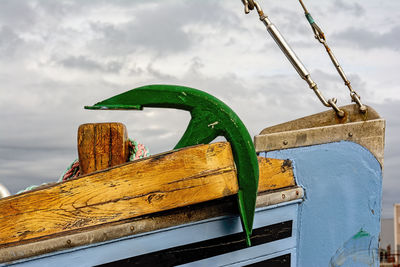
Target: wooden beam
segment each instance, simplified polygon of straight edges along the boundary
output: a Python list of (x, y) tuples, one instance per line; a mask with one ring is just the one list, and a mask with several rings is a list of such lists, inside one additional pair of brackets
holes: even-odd
[[(4, 247), (67, 234), (100, 225), (128, 219), (144, 215), (217, 199), (236, 194), (238, 190), (236, 172), (231, 150), (229, 143), (216, 143), (208, 145), (204, 145), (173, 151), (128, 163), (45, 188), (24, 193), (0, 200), (0, 247)], [(282, 160), (260, 159), (260, 192), (294, 185), (293, 173), (289, 164)]]

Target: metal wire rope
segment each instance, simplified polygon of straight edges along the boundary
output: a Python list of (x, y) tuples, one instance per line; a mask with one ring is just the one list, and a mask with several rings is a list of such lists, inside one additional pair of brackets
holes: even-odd
[(305, 13), (305, 16), (310, 24), (314, 34), (315, 38), (322, 44), (323, 44), (332, 62), (345, 84), (348, 88), (349, 89), (352, 102), (355, 102), (359, 107), (360, 112), (364, 113), (367, 111), (367, 107), (361, 103), (361, 97), (353, 90), (350, 82), (344, 72), (338, 61), (331, 50), (326, 41), (325, 35), (321, 29), (316, 23), (309, 12), (308, 11), (305, 5), (302, 0), (298, 0), (301, 5)]
[[(336, 113), (338, 117), (342, 117), (346, 114), (336, 104), (338, 99), (334, 98), (326, 100), (325, 98), (319, 90), (316, 83), (311, 78), (310, 74), (293, 50), (276, 27), (264, 13), (260, 5), (255, 0), (243, 0), (245, 14), (248, 14), (252, 10), (256, 9), (260, 19), (266, 27), (269, 33), (293, 66), (300, 76), (303, 79), (307, 82), (309, 86), (314, 92), (323, 105), (327, 107), (331, 107)], [(361, 112), (366, 112), (366, 107), (360, 102), (360, 96), (353, 90), (343, 71), (335, 58), (327, 45), (327, 50), (333, 62), (342, 78), (345, 79), (345, 83), (350, 89), (352, 100), (358, 104)], [(317, 25), (313, 21), (314, 26), (312, 27), (317, 39), (320, 40), (325, 40), (324, 34)], [(309, 14), (302, 1), (299, 0), (306, 13)], [(313, 22), (312, 18), (310, 15), (306, 15), (307, 19), (309, 16)], [(326, 41), (323, 43), (326, 44)]]

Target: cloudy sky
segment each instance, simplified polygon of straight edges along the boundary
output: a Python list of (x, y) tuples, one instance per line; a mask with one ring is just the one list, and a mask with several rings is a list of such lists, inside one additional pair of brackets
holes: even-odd
[[(106, 1), (52, 1), (2, 0), (0, 13), (0, 181), (14, 193), (32, 184), (55, 181), (76, 157), (76, 133), (79, 125), (87, 122), (120, 121), (127, 125), (129, 135), (147, 145), (153, 154), (171, 149), (183, 133), (190, 118), (189, 114), (181, 111), (149, 109), (142, 111), (87, 111), (83, 107), (136, 87), (149, 84), (178, 84), (201, 89), (221, 99), (235, 110), (247, 126), (252, 135), (259, 133), (263, 128), (325, 110), (303, 80), (301, 80), (267, 33), (255, 13), (244, 15), (241, 0), (194, 0), (134, 1), (130, 0)], [(384, 185), (383, 217), (392, 217), (392, 204), (399, 201), (400, 182), (395, 167), (400, 161), (400, 119), (398, 115), (400, 102), (398, 81), (400, 65), (400, 2), (369, 0), (304, 0), (314, 18), (326, 33), (328, 41), (356, 90), (362, 97), (363, 102), (375, 108), (387, 121)], [(348, 92), (322, 47), (314, 38), (297, 0), (264, 1), (259, 3), (296, 51), (326, 97), (337, 97), (340, 105), (350, 104)]]

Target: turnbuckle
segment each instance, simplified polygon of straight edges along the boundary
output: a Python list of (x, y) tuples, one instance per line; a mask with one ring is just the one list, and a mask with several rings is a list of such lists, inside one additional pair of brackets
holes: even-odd
[(315, 22), (311, 15), (308, 11), (302, 0), (299, 0), (300, 3), (305, 13), (305, 16), (310, 24), (314, 34), (315, 39), (316, 39), (322, 44), (323, 44), (331, 60), (337, 71), (348, 88), (350, 92), (350, 96), (353, 103), (354, 102), (358, 105), (360, 113), (364, 113), (367, 111), (367, 107), (361, 103), (361, 97), (352, 89), (351, 85), (338, 61), (329, 47), (326, 41), (325, 35), (318, 25)]
[(266, 26), (267, 30), (281, 50), (285, 55), (302, 79), (306, 81), (310, 87), (324, 106), (331, 107), (336, 113), (338, 117), (342, 117), (346, 114), (336, 105), (338, 99), (334, 98), (330, 99), (327, 101), (319, 90), (315, 82), (311, 79), (310, 74), (306, 68), (300, 60), (279, 31), (273, 23), (269, 19), (264, 13), (261, 7), (256, 1), (252, 0), (241, 0), (244, 5), (244, 10), (247, 15), (255, 7), (259, 15), (259, 18), (263, 23)]
[(245, 14), (247, 14), (251, 11), (249, 10), (253, 10), (255, 5), (254, 4), (253, 0), (242, 0), (242, 2), (244, 5)]

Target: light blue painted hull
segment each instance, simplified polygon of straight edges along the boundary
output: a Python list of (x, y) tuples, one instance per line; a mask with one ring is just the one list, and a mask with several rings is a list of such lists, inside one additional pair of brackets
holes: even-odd
[[(360, 145), (350, 142), (340, 142), (301, 148), (290, 149), (266, 153), (267, 157), (280, 158), (288, 158), (293, 160), (297, 183), (305, 189), (305, 200), (299, 207), (299, 219), (298, 266), (329, 266), (331, 259), (343, 264), (339, 266), (379, 266), (378, 253), (378, 244), (380, 229), (381, 201), (382, 197), (382, 171), (379, 163), (371, 153)], [(362, 229), (370, 235), (370, 242), (362, 243), (354, 242), (354, 252), (350, 253), (351, 247), (346, 249), (345, 244)], [(345, 252), (339, 255), (343, 247)]]

